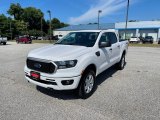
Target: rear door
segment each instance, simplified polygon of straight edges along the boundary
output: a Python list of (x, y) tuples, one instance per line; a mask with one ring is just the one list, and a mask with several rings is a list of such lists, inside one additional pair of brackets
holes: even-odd
[(111, 55), (111, 61), (110, 59), (111, 63), (111, 64), (115, 64), (119, 59), (120, 55), (120, 44), (115, 33), (113, 32), (109, 32), (106, 34), (108, 34), (110, 42), (111, 42), (111, 51), (110, 49)]

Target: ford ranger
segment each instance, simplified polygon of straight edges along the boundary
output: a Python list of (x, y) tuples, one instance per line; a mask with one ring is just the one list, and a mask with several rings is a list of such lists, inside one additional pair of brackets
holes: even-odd
[(116, 30), (108, 29), (110, 30), (89, 30), (73, 32), (70, 33), (59, 40), (53, 45), (51, 45), (36, 49), (30, 52), (27, 57), (26, 64), (24, 70), (27, 81), (41, 87), (57, 90), (76, 90), (77, 94), (80, 98), (85, 99), (92, 95), (95, 87), (96, 76), (98, 75), (110, 67), (116, 65), (118, 69), (122, 70), (125, 65), (125, 57), (127, 52), (128, 46), (128, 41), (119, 41), (119, 36)]

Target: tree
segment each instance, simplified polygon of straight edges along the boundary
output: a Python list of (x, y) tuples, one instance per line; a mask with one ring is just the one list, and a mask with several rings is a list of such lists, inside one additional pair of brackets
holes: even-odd
[(20, 4), (19, 3), (15, 4), (13, 2), (10, 6), (9, 10), (6, 12), (12, 16), (14, 16), (15, 21), (16, 20), (20, 20), (23, 13), (23, 9), (22, 9)]
[(61, 21), (57, 18), (53, 18), (51, 21), (52, 25), (52, 30), (58, 29), (64, 27), (68, 26), (69, 25), (62, 22), (59, 22)]
[[(36, 36), (41, 35), (45, 35), (49, 33), (49, 27), (50, 21), (44, 19), (44, 15), (42, 11), (39, 9), (33, 8), (35, 7), (30, 7), (22, 8), (20, 4), (18, 3), (14, 4), (13, 2), (9, 7), (8, 14), (14, 17), (14, 20), (10, 18), (10, 19), (8, 18), (4, 15), (0, 15), (0, 35), (11, 36), (10, 34), (12, 33), (13, 37), (25, 34), (29, 34), (34, 35), (33, 33), (34, 31)], [(52, 25), (52, 30), (57, 29), (68, 26), (69, 25), (62, 22), (57, 18), (53, 18), (51, 21)], [(42, 30), (41, 28), (42, 26)]]
[(25, 8), (22, 16), (22, 20), (26, 22), (28, 22), (29, 27), (28, 25), (28, 27), (30, 30), (35, 29), (40, 30), (41, 28), (41, 19), (43, 16), (43, 14), (41, 10), (39, 9), (37, 9), (33, 7), (29, 7)]

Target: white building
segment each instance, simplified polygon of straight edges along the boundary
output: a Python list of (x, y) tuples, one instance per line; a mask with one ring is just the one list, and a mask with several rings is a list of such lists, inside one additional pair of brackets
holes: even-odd
[[(143, 37), (148, 36), (152, 36), (154, 39), (154, 41), (157, 41), (160, 36), (160, 21), (139, 21), (135, 22), (128, 22), (127, 32), (126, 33), (127, 39), (128, 39), (133, 36), (135, 37), (139, 37), (141, 36)], [(93, 30), (98, 28), (97, 25), (98, 24), (91, 24), (89, 25), (73, 25), (59, 29), (58, 29), (54, 31), (53, 32), (54, 35), (65, 35), (69, 33), (70, 32), (81, 30)], [(125, 22), (120, 22), (118, 23), (112, 23), (100, 24), (100, 29), (104, 30), (107, 29), (114, 29), (118, 30), (120, 35), (121, 35), (122, 38), (125, 38)]]
[[(133, 36), (135, 37), (139, 37), (141, 36), (143, 37), (148, 36), (152, 36), (154, 38), (154, 42), (155, 41), (159, 40), (157, 39), (160, 38), (160, 21), (141, 21), (137, 22), (128, 22), (128, 25), (126, 34), (127, 38), (129, 38)], [(125, 36), (125, 23), (123, 22), (121, 23), (115, 23), (115, 29), (117, 29), (122, 37), (123, 39)]]

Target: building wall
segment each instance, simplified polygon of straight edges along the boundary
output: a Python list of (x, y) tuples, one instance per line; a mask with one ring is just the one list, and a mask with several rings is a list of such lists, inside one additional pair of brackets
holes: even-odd
[[(132, 37), (138, 37), (142, 36), (143, 37), (148, 36), (152, 36), (155, 42), (158, 41), (158, 37), (159, 39), (158, 34), (158, 29), (133, 29), (134, 30), (127, 30), (126, 34), (126, 38), (129, 39)], [(125, 30), (118, 30), (120, 35), (122, 38), (123, 39), (125, 39)], [(136, 32), (138, 30), (137, 34)]]
[[(128, 28), (131, 29), (137, 29), (140, 28), (138, 29), (145, 28), (160, 28), (160, 21), (140, 21), (136, 22), (128, 22)], [(125, 27), (125, 22), (121, 22), (119, 23), (115, 23), (115, 28), (118, 29), (124, 29)]]
[[(158, 41), (158, 38), (160, 38), (160, 21), (139, 21), (137, 22), (128, 22), (127, 33), (127, 37), (126, 35), (127, 39), (128, 39), (133, 36), (135, 37), (144, 36), (142, 37), (148, 36), (152, 36), (154, 39), (154, 41)], [(64, 30), (57, 30), (53, 31), (53, 35), (63, 35), (63, 36), (69, 33), (69, 32), (73, 32), (76, 31), (76, 27), (78, 31), (79, 30), (79, 26), (80, 27), (86, 30), (87, 29), (89, 29), (94, 30), (94, 26), (90, 25), (91, 26), (84, 25), (80, 25), (82, 26), (76, 25), (78, 26), (74, 25), (76, 26), (71, 26), (64, 29), (62, 28)], [(119, 32), (121, 37), (124, 38), (125, 38), (125, 22), (121, 22), (119, 23), (115, 23), (115, 29)], [(108, 25), (106, 23), (106, 26), (105, 25), (104, 29), (106, 28), (106, 30)], [(74, 27), (74, 31), (73, 29)]]

